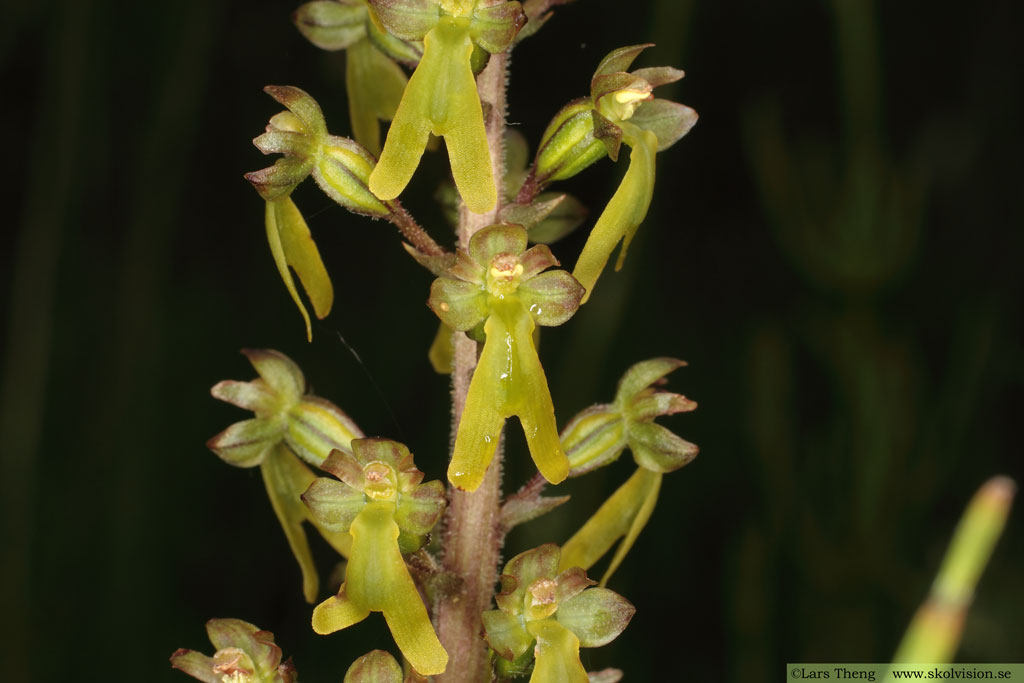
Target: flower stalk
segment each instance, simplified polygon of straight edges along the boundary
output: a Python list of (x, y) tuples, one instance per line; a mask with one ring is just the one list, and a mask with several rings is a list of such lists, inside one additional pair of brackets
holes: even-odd
[[(435, 611), (438, 635), (451, 660), (460, 664), (437, 679), (446, 682), (487, 680), (489, 667), (486, 644), (480, 639), (482, 613), (490, 607), (504, 536), (500, 522), (502, 447), (501, 442), (479, 488), (472, 492), (451, 490), (449, 507), (445, 519), (445, 549), (443, 568), (459, 579), (456, 595), (441, 597)], [(499, 182), (504, 175), (504, 140), (508, 53), (493, 54), (487, 66), (477, 78), (477, 88), (485, 109), (485, 128), (494, 178)], [(452, 428), (453, 440), (465, 407), (469, 386), (478, 358), (478, 343), (457, 331), (454, 335), (454, 363), (452, 377)], [(494, 222), (501, 207), (500, 200), (493, 210), (479, 214), (460, 206), (457, 233), (460, 248), (468, 250), (470, 238), (478, 231)], [(498, 187), (497, 197), (503, 197), (502, 188)]]

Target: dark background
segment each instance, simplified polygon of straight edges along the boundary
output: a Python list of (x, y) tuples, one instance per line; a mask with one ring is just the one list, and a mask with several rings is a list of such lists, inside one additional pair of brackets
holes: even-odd
[[(639, 607), (633, 623), (612, 646), (583, 653), (588, 668), (619, 665), (630, 680), (779, 681), (786, 661), (886, 661), (924, 595), (964, 503), (989, 475), (1022, 475), (1017, 430), (1022, 407), (1021, 228), (1021, 11), (1018, 3), (613, 1), (578, 0), (514, 53), (508, 115), (533, 143), (561, 103), (586, 93), (593, 66), (615, 46), (653, 40), (638, 66), (672, 64), (689, 76), (658, 94), (694, 106), (702, 118), (690, 135), (661, 155), (654, 204), (621, 273), (605, 272), (593, 300), (566, 326), (545, 332), (541, 350), (561, 425), (587, 404), (612, 398), (616, 379), (634, 362), (661, 354), (687, 359), (668, 386), (700, 402), (697, 412), (663, 421), (703, 450), (695, 463), (666, 479), (654, 518), (611, 585)], [(348, 215), (307, 183), (296, 192), (338, 292), (333, 313), (315, 328), (312, 346), (270, 260), (262, 226), (263, 203), (240, 176), (270, 163), (249, 142), (280, 107), (260, 91), (265, 83), (301, 85), (320, 101), (332, 132), (348, 134), (341, 56), (317, 52), (288, 22), (294, 3), (268, 0), (145, 2), (46, 0), (4, 4), (1, 28), (4, 248), (0, 250), (0, 468), (6, 680), (186, 680), (166, 663), (177, 646), (210, 651), (202, 625), (211, 616), (237, 616), (274, 631), (306, 681), (339, 680), (354, 657), (391, 642), (379, 617), (329, 638), (312, 635), (296, 568), (254, 470), (230, 469), (203, 447), (204, 441), (244, 414), (208, 396), (216, 380), (254, 376), (238, 348), (279, 348), (302, 365), (317, 392), (345, 408), (366, 432), (404, 440), (430, 478), (444, 472), (448, 425), (448, 379), (434, 375), (425, 358), (437, 321), (424, 304), (431, 277), (406, 257), (391, 226)], [(959, 655), (965, 661), (1024, 661), (1022, 524), (1015, 511), (979, 589)], [(510, 536), (508, 555), (542, 542), (564, 540), (634, 467), (629, 459), (571, 484), (572, 504)], [(436, 154), (415, 177), (406, 203), (440, 240), (451, 236), (430, 198), (445, 167)], [(598, 212), (623, 169), (605, 161), (565, 185)], [(530, 475), (519, 428), (512, 425), (508, 487)], [(583, 233), (555, 246), (556, 255), (573, 264)], [(325, 576), (331, 555), (316, 545)]]

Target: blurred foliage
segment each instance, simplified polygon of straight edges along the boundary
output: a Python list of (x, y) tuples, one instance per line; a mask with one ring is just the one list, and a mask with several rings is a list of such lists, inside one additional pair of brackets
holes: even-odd
[[(632, 3), (630, 22), (607, 21), (614, 0), (577, 0), (514, 53), (509, 116), (535, 148), (543, 127), (609, 49), (630, 42), (657, 41), (641, 65), (679, 64), (689, 75), (663, 93), (700, 111), (701, 123), (659, 164), (654, 203), (622, 272), (605, 274), (600, 293), (565, 327), (544, 332), (540, 347), (560, 422), (612, 392), (618, 378), (633, 362), (663, 354), (684, 358), (691, 366), (674, 386), (701, 404), (683, 428), (702, 453), (685, 471), (667, 480), (651, 524), (609, 586), (639, 608), (630, 629), (611, 646), (582, 653), (588, 670), (616, 665), (634, 682), (674, 675), (681, 647), (691, 680), (775, 681), (784, 661), (887, 661), (935, 573), (960, 510), (981, 482), (999, 471), (1022, 480), (1016, 422), (1024, 407), (1020, 259), (1022, 247), (1021, 7), (1006, 0), (974, 6), (867, 2), (703, 3), (663, 0)], [(434, 375), (425, 355), (437, 325), (425, 302), (431, 277), (403, 254), (390, 226), (350, 216), (308, 187), (295, 191), (335, 284), (338, 303), (307, 346), (263, 242), (262, 204), (240, 176), (262, 160), (250, 142), (273, 112), (261, 90), (268, 83), (294, 83), (315, 95), (338, 134), (345, 134), (344, 54), (314, 50), (288, 21), (297, 2), (184, 0), (173, 6), (93, 0), (4, 2), (0, 62), (9, 102), (3, 112), (7, 160), (0, 196), (10, 211), (0, 261), (0, 542), (7, 677), (20, 681), (57, 681), (99, 651), (117, 657), (123, 680), (181, 680), (165, 661), (173, 647), (205, 648), (202, 624), (212, 617), (234, 616), (271, 629), (308, 681), (336, 679), (356, 657), (388, 641), (383, 623), (327, 638), (312, 634), (295, 567), (256, 474), (225, 468), (202, 444), (237, 415), (207, 395), (215, 380), (247, 371), (240, 347), (280, 348), (301, 363), (316, 393), (340, 405), (367, 431), (407, 442), (430, 478), (444, 471), (449, 424), (447, 378)], [(1012, 515), (966, 622), (961, 660), (1020, 661), (1024, 644), (1021, 528)], [(512, 532), (506, 555), (570, 535), (633, 467), (625, 462), (564, 486), (574, 498), (550, 517)], [(428, 154), (404, 201), (442, 243), (452, 239), (432, 196), (444, 171), (444, 155)], [(564, 185), (593, 210), (610, 195), (619, 177), (610, 163)], [(511, 430), (508, 491), (530, 477), (522, 437)], [(554, 250), (571, 264), (585, 237), (580, 230)], [(546, 56), (556, 51), (559, 68), (545, 72)]]

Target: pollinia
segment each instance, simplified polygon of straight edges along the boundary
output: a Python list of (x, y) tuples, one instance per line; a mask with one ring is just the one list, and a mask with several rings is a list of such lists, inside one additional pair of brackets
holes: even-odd
[[(212, 396), (252, 413), (208, 441), (209, 448), (230, 466), (260, 469), (267, 494), (300, 568), (313, 631), (335, 639), (379, 611), (402, 659), (382, 649), (338, 666), (346, 682), (531, 680), (540, 683), (620, 679), (614, 668), (588, 675), (579, 648), (601, 647), (624, 632), (635, 606), (606, 586), (653, 513), (664, 475), (692, 461), (698, 449), (654, 420), (697, 407), (689, 398), (662, 390), (668, 375), (685, 364), (669, 357), (642, 361), (627, 369), (611, 402), (596, 404), (570, 419), (560, 431), (537, 343), (541, 328), (566, 324), (589, 298), (618, 244), (617, 270), (653, 199), (656, 156), (687, 134), (698, 118), (690, 107), (654, 97), (656, 87), (682, 79), (683, 72), (670, 67), (632, 68), (649, 43), (614, 48), (596, 66), (590, 82), (554, 116), (533, 149), (504, 123), (508, 55), (522, 41), (549, 23), (560, 0), (316, 0), (297, 7), (292, 20), (316, 48), (345, 52), (349, 123), (328, 124), (315, 97), (294, 85), (267, 86), (266, 91), (282, 108), (253, 142), (262, 153), (279, 156), (271, 166), (245, 175), (265, 203), (265, 228), (271, 256), (312, 340), (312, 317), (325, 318), (335, 295), (316, 242), (291, 194), (308, 177), (344, 210), (394, 224), (407, 253), (436, 277), (424, 297), (439, 320), (435, 337), (415, 340), (438, 372), (451, 374), (455, 431), (446, 475), (419, 471), (412, 452), (442, 452), (445, 444), (407, 444), (363, 433), (351, 417), (327, 399), (312, 394), (300, 367), (278, 350), (244, 350), (257, 377), (214, 385)], [(206, 683), (297, 681), (297, 670), (268, 632), (238, 619), (213, 619), (207, 624), (214, 654), (179, 649), (171, 665)], [(500, 549), (509, 528), (551, 512), (568, 497), (542, 495), (544, 489), (608, 464), (629, 450), (637, 469), (571, 537), (519, 552), (501, 566)], [(447, 155), (453, 181), (437, 193), (457, 230), (454, 247), (438, 241), (402, 206), (400, 198), (426, 152)], [(621, 184), (590, 227), (582, 204), (556, 185), (625, 150), (629, 152)], [(502, 430), (517, 417), (538, 475), (514, 494), (501, 497)], [(346, 561), (344, 577), (334, 595), (324, 595), (306, 534), (312, 528)], [(590, 231), (572, 269), (564, 268), (549, 245), (580, 227)], [(616, 547), (599, 585), (586, 572)]]

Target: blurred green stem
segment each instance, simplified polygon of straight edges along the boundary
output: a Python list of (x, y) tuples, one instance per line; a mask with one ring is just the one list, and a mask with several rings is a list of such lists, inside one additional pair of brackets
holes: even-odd
[(919, 609), (908, 629), (894, 657), (894, 663), (945, 663), (951, 661), (959, 644), (967, 612), (973, 600), (975, 588), (1004, 528), (1017, 485), (1008, 477), (997, 476), (985, 483), (972, 499), (958, 525), (927, 600)]
[[(480, 487), (472, 493), (451, 489), (450, 502), (445, 520), (444, 569), (458, 578), (459, 586), (453, 595), (442, 596), (437, 606), (436, 617), (438, 635), (449, 655), (448, 671), (437, 679), (448, 683), (490, 680), (487, 649), (480, 635), (482, 631), (481, 613), (489, 607), (496, 579), (503, 537), (500, 525), (501, 478), (503, 449), (500, 441), (495, 456)], [(484, 105), (485, 123), (494, 176), (499, 184), (504, 175), (504, 140), (508, 54), (493, 54), (487, 66), (477, 79), (478, 92)], [(478, 344), (461, 333), (456, 333), (453, 381), (453, 440), (465, 405), (469, 384), (477, 362)], [(472, 213), (463, 204), (459, 211), (458, 239), (460, 248), (467, 249), (470, 237), (479, 230), (495, 222), (501, 206), (502, 188), (498, 186), (499, 201), (492, 211), (481, 214)]]

